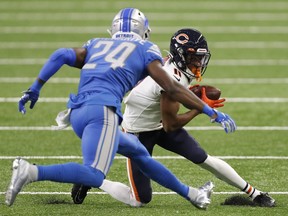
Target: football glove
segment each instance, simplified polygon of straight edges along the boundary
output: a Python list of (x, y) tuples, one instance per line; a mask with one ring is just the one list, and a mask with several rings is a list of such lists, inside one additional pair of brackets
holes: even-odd
[(218, 111), (214, 109), (214, 111), (217, 115), (218, 116), (214, 119), (211, 119), (212, 124), (213, 123), (216, 122), (221, 124), (221, 125), (224, 129), (226, 133), (230, 133), (235, 131), (237, 128), (237, 127), (233, 119), (228, 115), (224, 113)]
[(201, 100), (205, 102), (206, 104), (212, 108), (217, 108), (222, 107), (224, 106), (223, 102), (225, 102), (225, 99), (224, 98), (216, 100), (212, 100), (207, 97), (206, 95), (206, 91), (205, 87), (202, 87), (201, 90)]
[(30, 109), (34, 109), (33, 108), (39, 97), (39, 92), (31, 89), (29, 87), (29, 89), (21, 93), (25, 93), (24, 94), (20, 99), (18, 103), (18, 108), (19, 112), (22, 112), (20, 113), (25, 114), (26, 112), (25, 104), (29, 101), (31, 101), (30, 105)]

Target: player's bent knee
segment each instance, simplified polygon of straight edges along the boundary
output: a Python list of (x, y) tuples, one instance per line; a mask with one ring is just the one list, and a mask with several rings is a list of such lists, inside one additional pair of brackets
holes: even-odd
[(204, 154), (195, 154), (193, 158), (189, 160), (191, 161), (195, 164), (200, 164), (204, 162), (207, 158), (207, 154), (203, 155)]
[(90, 178), (85, 178), (85, 181), (90, 181), (87, 179), (91, 179), (91, 182), (88, 184), (86, 185), (89, 185), (93, 187), (99, 188), (102, 184), (105, 177), (104, 173), (101, 171), (90, 166), (86, 166), (90, 171), (92, 175), (91, 174)]

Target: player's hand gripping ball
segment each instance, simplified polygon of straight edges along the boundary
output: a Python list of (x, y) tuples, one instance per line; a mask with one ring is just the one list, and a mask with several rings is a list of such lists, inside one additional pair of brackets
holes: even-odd
[(201, 99), (202, 93), (202, 89), (205, 88), (205, 90), (207, 98), (208, 98), (212, 100), (218, 100), (220, 98), (221, 94), (221, 90), (213, 86), (207, 85), (192, 85), (194, 86), (190, 86), (189, 89), (196, 95)]
[(212, 108), (216, 108), (225, 106), (224, 105), (223, 102), (225, 102), (225, 100), (224, 98), (220, 99), (221, 94), (221, 90), (213, 86), (207, 85), (194, 85), (189, 87), (189, 89), (197, 96)]

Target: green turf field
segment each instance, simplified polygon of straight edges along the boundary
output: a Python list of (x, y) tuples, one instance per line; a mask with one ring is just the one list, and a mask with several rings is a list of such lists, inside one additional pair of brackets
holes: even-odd
[[(239, 0), (203, 1), (185, 0), (175, 1), (153, 0), (139, 1), (57, 0), (0, 0), (0, 165), (1, 180), (0, 185), (0, 215), (162, 215), (270, 215), (288, 215), (288, 193), (287, 189), (288, 167), (288, 122), (288, 92), (288, 2), (284, 0)], [(151, 40), (160, 46), (164, 56), (169, 47), (169, 41), (172, 34), (182, 27), (196, 27), (206, 36), (212, 55), (209, 66), (202, 83), (215, 85), (222, 90), (222, 96), (227, 99), (225, 106), (219, 110), (230, 114), (237, 123), (239, 130), (232, 134), (226, 135), (224, 131), (209, 122), (206, 116), (200, 116), (188, 125), (187, 129), (201, 144), (209, 154), (221, 157), (236, 169), (241, 176), (258, 189), (269, 192), (278, 204), (275, 208), (265, 208), (245, 206), (221, 206), (226, 198), (240, 194), (238, 190), (217, 179), (211, 174), (169, 152), (157, 148), (154, 155), (185, 183), (194, 186), (198, 186), (211, 179), (216, 185), (212, 199), (212, 203), (207, 211), (201, 211), (179, 196), (154, 183), (153, 187), (155, 194), (150, 204), (143, 208), (132, 208), (118, 202), (97, 189), (93, 189), (83, 205), (74, 205), (70, 197), (71, 185), (46, 182), (38, 182), (27, 186), (17, 198), (13, 206), (9, 208), (4, 204), (5, 192), (11, 178), (11, 161), (17, 156), (23, 156), (31, 162), (39, 164), (49, 164), (73, 161), (81, 163), (80, 143), (71, 130), (59, 131), (51, 131), (50, 126), (55, 124), (54, 120), (58, 112), (64, 109), (69, 93), (77, 91), (78, 70), (64, 66), (43, 89), (41, 97), (34, 110), (29, 110), (24, 117), (17, 110), (17, 101), (22, 96), (21, 92), (30, 86), (45, 61), (54, 50), (61, 47), (79, 47), (89, 39), (95, 37), (109, 37), (106, 29), (110, 26), (113, 16), (124, 7), (137, 7), (148, 17), (152, 31)], [(128, 184), (124, 158), (117, 155), (107, 179), (120, 181)]]

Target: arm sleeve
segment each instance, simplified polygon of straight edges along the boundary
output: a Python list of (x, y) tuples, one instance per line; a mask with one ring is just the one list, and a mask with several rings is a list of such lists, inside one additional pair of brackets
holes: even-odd
[(42, 80), (46, 82), (49, 78), (53, 76), (64, 64), (66, 64), (70, 66), (74, 66), (76, 59), (76, 55), (75, 51), (71, 48), (60, 48), (53, 53), (48, 60), (44, 65), (41, 70), (38, 77)]
[[(41, 70), (38, 76), (38, 79), (36, 80), (35, 81), (30, 88), (36, 91), (40, 91), (45, 81), (46, 82), (51, 77), (65, 64), (69, 65), (70, 66), (74, 66), (75, 64), (76, 58), (76, 54), (73, 48), (61, 48), (59, 49), (58, 49), (53, 53), (52, 54), (48, 60), (44, 65)], [(43, 83), (39, 83), (38, 80), (39, 79), (43, 81)]]

